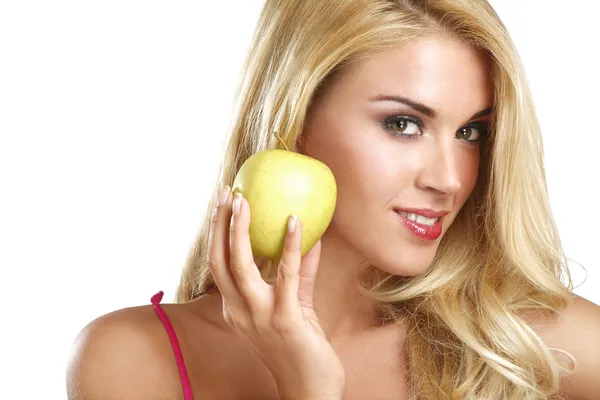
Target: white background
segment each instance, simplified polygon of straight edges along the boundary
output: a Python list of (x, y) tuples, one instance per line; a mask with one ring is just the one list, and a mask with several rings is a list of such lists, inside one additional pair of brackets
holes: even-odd
[[(233, 90), (262, 2), (257, 0), (168, 2), (129, 0), (95, 2), (11, 0), (0, 4), (0, 279), (3, 303), (0, 312), (0, 399), (65, 399), (65, 369), (74, 337), (87, 322), (111, 310), (148, 303), (151, 295), (164, 289), (167, 302), (173, 298), (182, 265), (197, 232), (231, 116)], [(587, 269), (587, 279), (575, 292), (600, 304), (600, 274), (597, 252), (600, 218), (597, 202), (600, 140), (599, 116), (600, 66), (596, 41), (600, 38), (596, 1), (583, 0), (564, 2), (540, 0), (492, 1), (511, 33), (527, 68), (544, 134), (551, 203), (568, 255)], [(575, 264), (573, 274), (578, 285), (584, 281), (586, 272)]]

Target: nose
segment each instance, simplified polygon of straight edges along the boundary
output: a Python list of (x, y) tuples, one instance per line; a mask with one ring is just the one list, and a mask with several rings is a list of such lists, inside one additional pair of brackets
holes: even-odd
[(456, 194), (461, 188), (461, 182), (459, 172), (459, 163), (454, 149), (455, 139), (440, 138), (433, 143), (428, 152), (428, 157), (424, 157), (423, 166), (417, 178), (417, 185), (421, 188), (434, 191), (443, 195), (447, 196)]

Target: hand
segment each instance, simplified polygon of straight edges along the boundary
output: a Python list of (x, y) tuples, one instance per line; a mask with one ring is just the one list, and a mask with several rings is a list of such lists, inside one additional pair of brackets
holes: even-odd
[(251, 342), (257, 355), (273, 374), (282, 398), (308, 400), (341, 399), (345, 384), (345, 372), (339, 359), (320, 325), (313, 307), (313, 293), (320, 255), (320, 240), (303, 258), (300, 251), (302, 226), (298, 218), (290, 217), (282, 256), (278, 266), (277, 285), (273, 286), (263, 280), (254, 261), (249, 237), (250, 209), (249, 203), (238, 192), (233, 200), (230, 190), (227, 186), (220, 195), (219, 204), (212, 219), (209, 247), (208, 263), (223, 300), (223, 315), (226, 322), (237, 333)]

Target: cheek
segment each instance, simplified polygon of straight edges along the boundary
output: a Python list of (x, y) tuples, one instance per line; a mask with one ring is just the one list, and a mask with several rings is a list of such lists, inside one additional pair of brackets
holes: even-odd
[(314, 140), (307, 141), (307, 154), (319, 159), (329, 166), (336, 178), (340, 195), (339, 200), (343, 202), (362, 203), (362, 207), (370, 205), (363, 202), (371, 198), (384, 204), (388, 200), (397, 194), (399, 174), (407, 169), (400, 164), (406, 163), (406, 159), (397, 157), (397, 152), (394, 152), (394, 148), (369, 127), (359, 128), (355, 127), (350, 131), (329, 130), (327, 135), (315, 135)]
[(472, 192), (476, 185), (479, 173), (480, 151), (478, 149), (469, 154), (462, 155), (459, 159), (458, 169), (459, 173), (459, 178), (461, 182), (461, 191), (458, 193), (459, 201), (462, 206)]

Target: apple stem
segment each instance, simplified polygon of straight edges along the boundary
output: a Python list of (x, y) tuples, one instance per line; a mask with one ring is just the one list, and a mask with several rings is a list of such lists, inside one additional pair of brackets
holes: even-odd
[(289, 149), (281, 138), (277, 133), (275, 130), (274, 135), (274, 136), (280, 141), (287, 151), (289, 151)]

